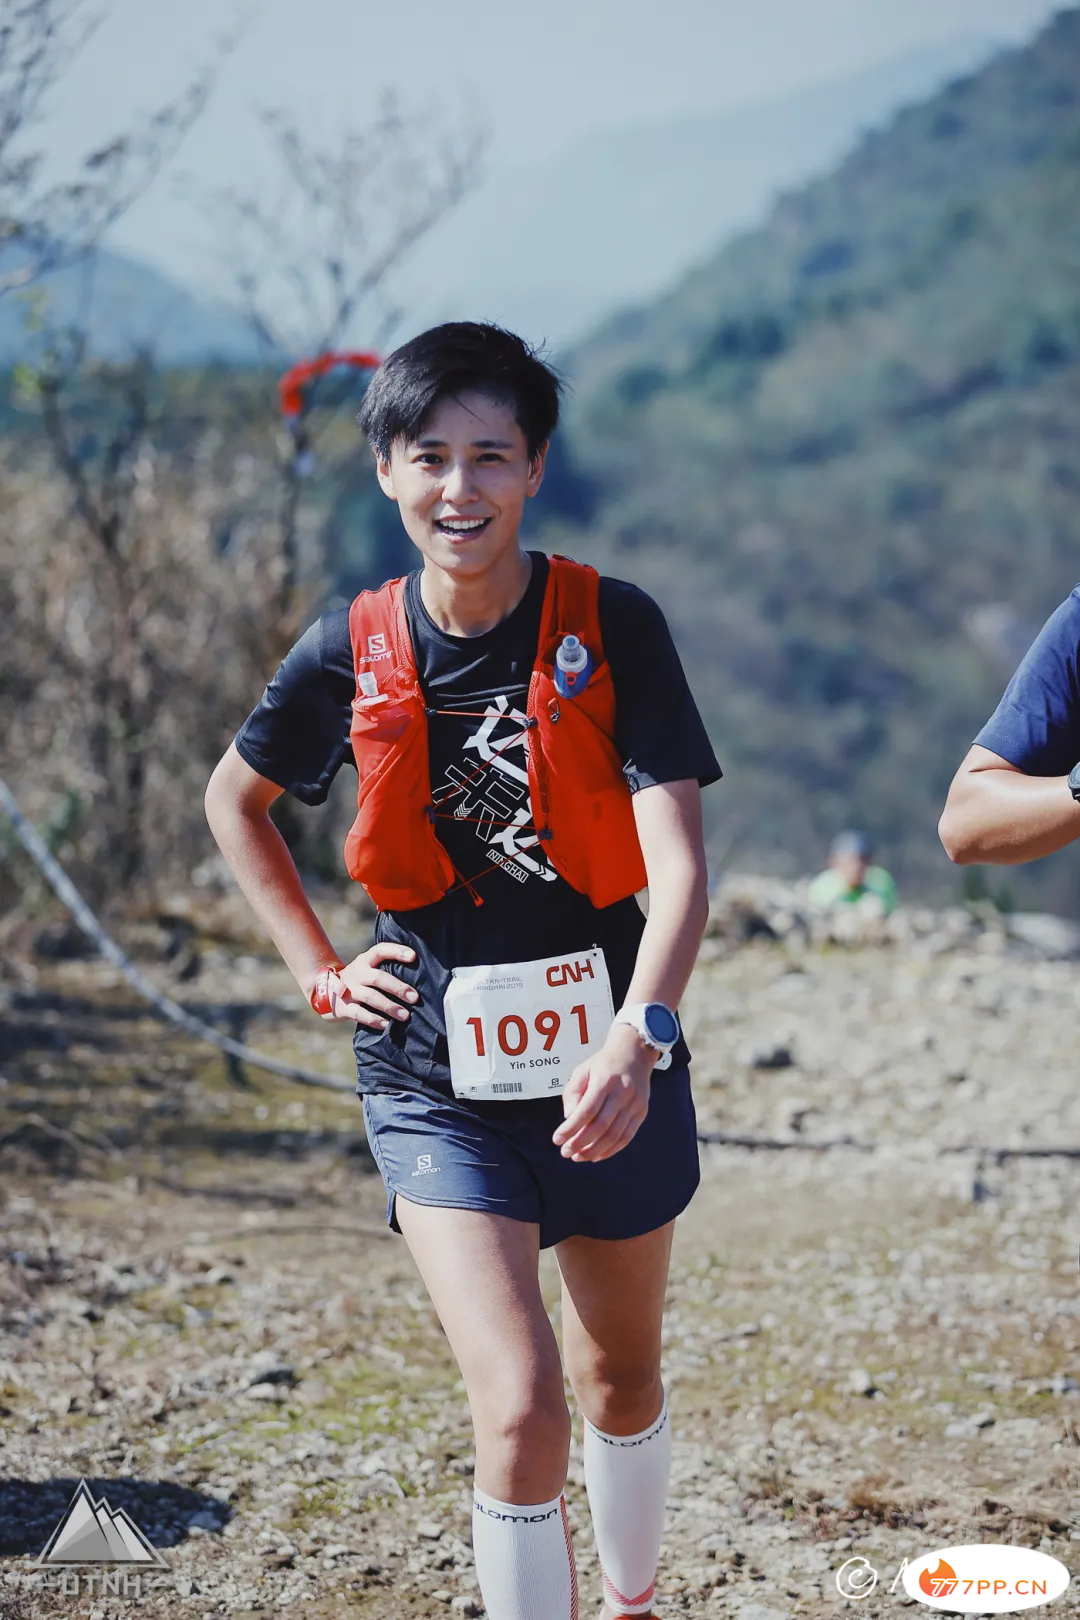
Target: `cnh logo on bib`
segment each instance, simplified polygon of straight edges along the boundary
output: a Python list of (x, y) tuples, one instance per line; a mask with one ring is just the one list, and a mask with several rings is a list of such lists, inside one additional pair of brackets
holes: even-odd
[(533, 961), (453, 969), (444, 1004), (452, 1083), (456, 1095), (473, 1099), (520, 1100), (559, 1094), (580, 1062), (603, 1044), (613, 1020), (613, 1003), (604, 952), (596, 947), (587, 951)]
[(554, 988), (570, 983), (579, 983), (585, 974), (591, 979), (594, 975), (593, 962), (587, 957), (583, 960), (563, 961), (554, 963), (546, 969), (546, 982)]

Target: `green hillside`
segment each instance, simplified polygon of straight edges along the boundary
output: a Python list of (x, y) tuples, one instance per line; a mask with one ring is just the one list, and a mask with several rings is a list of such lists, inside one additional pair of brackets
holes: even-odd
[[(834, 830), (852, 820), (869, 826), (911, 893), (957, 883), (936, 841), (935, 822), (951, 772), (996, 699), (1026, 638), (1080, 577), (1080, 10), (1070, 8), (1025, 49), (1008, 53), (867, 137), (833, 175), (779, 201), (764, 227), (736, 241), (655, 304), (612, 320), (568, 360), (577, 398), (568, 429), (575, 460), (600, 495), (587, 523), (547, 522), (544, 541), (641, 581), (668, 609), (729, 776), (712, 797), (716, 856), (733, 840), (736, 862), (805, 871)], [(1017, 899), (1080, 908), (1080, 864), (1070, 854), (1008, 880)]]

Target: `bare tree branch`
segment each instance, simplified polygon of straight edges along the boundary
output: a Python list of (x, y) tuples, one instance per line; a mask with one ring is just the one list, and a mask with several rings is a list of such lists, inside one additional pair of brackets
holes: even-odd
[[(282, 111), (264, 111), (260, 120), (277, 165), (275, 194), (256, 197), (225, 189), (211, 199), (223, 239), (229, 243), (229, 264), (238, 303), (268, 364), (279, 368), (291, 358), (332, 353), (356, 335), (361, 324), (384, 335), (393, 323), (380, 297), (391, 276), (417, 242), (463, 197), (479, 175), (483, 142), (476, 130), (447, 134), (430, 119), (404, 119), (395, 96), (387, 92), (368, 125), (346, 130), (332, 147), (311, 142)], [(323, 391), (313, 383), (289, 439), (277, 433), (280, 480), (278, 523), (282, 571), (280, 601), (283, 620), (295, 611), (300, 568), (298, 531), (305, 469), (317, 438), (311, 418)]]
[(277, 358), (324, 352), (341, 344), (361, 316), (371, 327), (376, 314), (368, 307), (415, 243), (458, 203), (479, 176), (483, 140), (474, 130), (450, 136), (425, 121), (405, 122), (394, 97), (387, 94), (369, 126), (347, 131), (332, 149), (309, 142), (281, 111), (264, 111), (260, 120), (279, 168), (276, 195), (258, 200), (226, 189), (212, 199), (228, 240), (231, 271), (239, 302), (260, 341), (275, 349)]
[(135, 482), (135, 460), (150, 431), (150, 383), (153, 367), (149, 356), (143, 353), (127, 366), (95, 365), (102, 418), (112, 417), (112, 426), (104, 429), (104, 443), (98, 457), (96, 489), (85, 464), (72, 445), (65, 394), (79, 374), (82, 354), (66, 363), (56, 351), (35, 377), (41, 408), (43, 428), (55, 468), (68, 487), (74, 510), (113, 572), (122, 572), (125, 562), (121, 549), (124, 531), (129, 518)]
[(24, 287), (46, 273), (78, 260), (92, 250), (116, 221), (151, 184), (202, 113), (212, 93), (221, 59), (239, 43), (239, 27), (218, 42), (214, 63), (203, 69), (178, 97), (139, 120), (135, 127), (86, 155), (74, 178), (40, 188), (41, 155), (29, 146), (43, 113), (43, 104), (74, 57), (100, 23), (101, 15), (88, 13), (82, 0), (4, 0), (0, 37), (0, 249), (18, 258), (0, 273), (0, 295)]
[[(44, 98), (70, 61), (100, 23), (100, 17), (87, 14), (83, 0), (8, 0), (0, 30), (0, 181), (6, 180), (10, 164), (17, 180), (27, 179), (26, 164), (37, 160), (24, 158), (12, 160), (11, 145), (37, 121)], [(82, 13), (82, 29), (72, 27), (72, 20)]]

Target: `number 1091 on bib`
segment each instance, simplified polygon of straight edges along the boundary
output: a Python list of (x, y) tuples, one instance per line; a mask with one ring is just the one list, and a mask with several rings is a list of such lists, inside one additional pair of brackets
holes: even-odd
[(579, 1062), (602, 1045), (614, 1017), (611, 990), (603, 951), (597, 949), (534, 961), (454, 969), (444, 1004), (453, 1089), (457, 1096), (493, 1100), (520, 1100), (552, 1095), (561, 1091)]

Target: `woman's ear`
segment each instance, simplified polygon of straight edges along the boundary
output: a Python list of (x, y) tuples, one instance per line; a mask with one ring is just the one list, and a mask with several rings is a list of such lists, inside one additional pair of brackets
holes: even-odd
[(526, 487), (526, 495), (530, 497), (535, 495), (540, 488), (543, 478), (548, 447), (548, 441), (544, 441), (530, 461), (528, 481)]
[(385, 495), (392, 500), (396, 501), (396, 495), (394, 487), (390, 461), (384, 459), (376, 453), (376, 466), (378, 482)]

